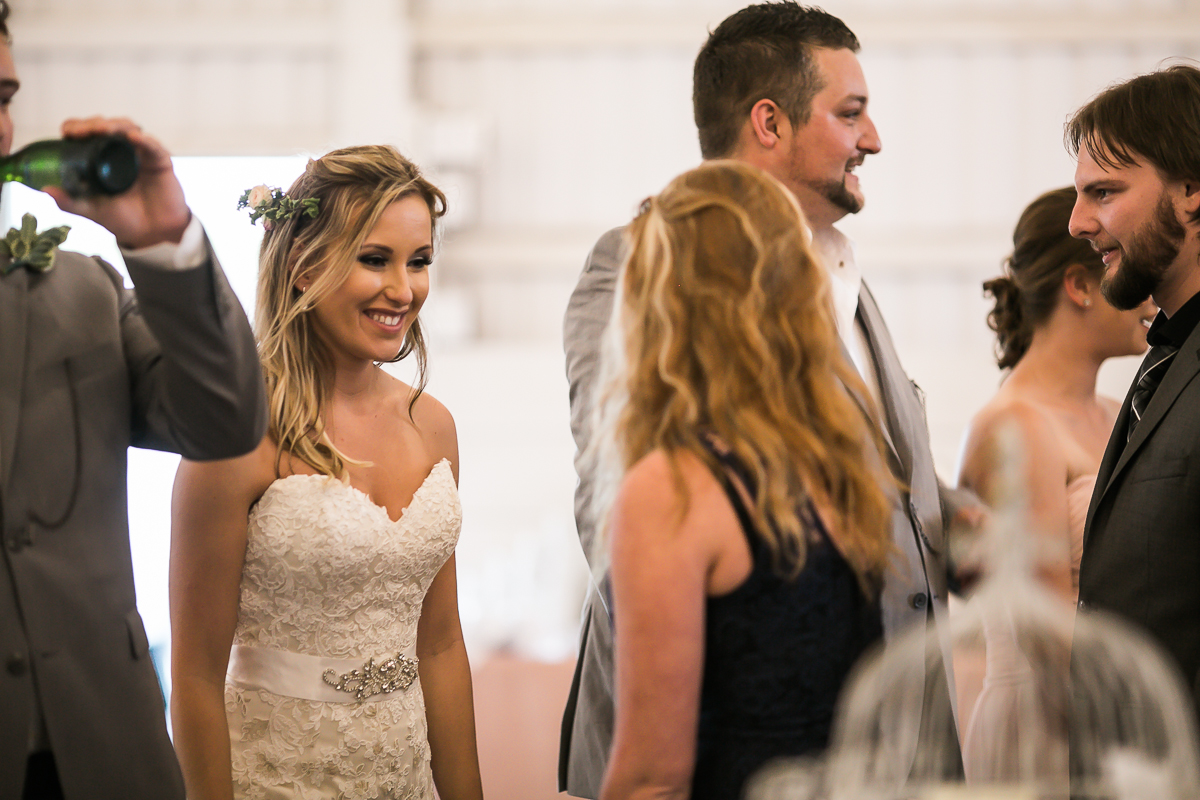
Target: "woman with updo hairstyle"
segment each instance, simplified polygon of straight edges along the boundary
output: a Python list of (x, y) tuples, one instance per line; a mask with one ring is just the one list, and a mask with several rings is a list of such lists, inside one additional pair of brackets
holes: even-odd
[(1013, 252), (1006, 261), (1004, 274), (982, 284), (996, 302), (987, 320), (997, 337), (997, 364), (1009, 371), (996, 395), (975, 415), (968, 428), (958, 480), (988, 502), (996, 502), (1001, 464), (997, 463), (999, 438), (1007, 429), (1017, 432), (1023, 456), (1024, 485), (1035, 530), (1056, 540), (1061, 555), (1056, 568), (1047, 569), (1052, 585), (1073, 603), (1077, 595), (1083, 528), (1096, 474), (1119, 409), (1119, 401), (1095, 394), (1098, 369), (1107, 358), (1142, 354), (1146, 348), (1146, 331), (1157, 310), (1150, 300), (1132, 311), (1119, 311), (1105, 300), (1100, 289), (1105, 266), (1087, 241), (1070, 237), (1068, 224), (1077, 193), (1072, 186), (1043, 193), (1024, 210), (1013, 233)]
[(711, 161), (679, 177), (648, 202), (628, 228), (629, 254), (622, 268), (604, 354), (593, 449), (585, 454), (598, 478), (593, 509), (610, 551), (616, 662), (615, 736), (601, 797), (739, 798), (748, 777), (770, 759), (818, 752), (827, 746), (836, 698), (854, 662), (882, 634), (878, 591), (891, 554), (889, 482), (876, 458), (880, 442), (854, 397), (869, 398), (863, 383), (842, 358), (834, 326), (828, 278), (813, 254), (802, 211), (786, 188), (758, 168), (732, 161)]
[[(968, 428), (957, 482), (993, 505), (1007, 499), (1001, 493), (1011, 491), (1013, 469), (1028, 503), (1040, 579), (1072, 605), (1076, 601), (1085, 522), (1097, 472), (1120, 407), (1116, 400), (1096, 395), (1097, 373), (1105, 359), (1144, 353), (1148, 326), (1157, 310), (1149, 300), (1133, 311), (1118, 311), (1100, 293), (1105, 266), (1087, 241), (1071, 238), (1067, 228), (1077, 195), (1073, 186), (1044, 193), (1024, 210), (1013, 233), (1013, 254), (1007, 259), (1003, 275), (982, 284), (996, 302), (987, 320), (997, 336), (997, 364), (1008, 371), (998, 392), (973, 418)], [(1044, 735), (1032, 762), (1027, 754), (1029, 709), (1043, 707), (1037, 676), (1055, 665), (1047, 662), (1034, 663), (1020, 645), (1010, 621), (998, 614), (983, 617), (985, 651), (959, 652), (955, 660), (965, 774), (968, 781), (1010, 783), (1031, 777), (1030, 770), (1066, 795), (1069, 767), (1066, 731)], [(1002, 462), (1016, 450), (1018, 464)]]
[[(252, 454), (225, 462), (182, 462), (175, 482), (170, 570), (174, 740), (190, 800), (356, 798), (435, 798), (477, 800), (482, 796), (476, 748), (470, 671), (459, 622), (454, 553), (462, 521), (457, 491), (458, 449), (454, 421), (446, 408), (424, 391), (426, 351), (418, 316), (429, 291), (436, 221), (445, 213), (445, 196), (392, 147), (341, 148), (311, 162), (286, 193), (262, 185), (246, 192), (241, 203), (264, 226), (255, 323), (268, 395), (269, 433)], [(381, 365), (409, 357), (417, 362), (414, 387), (389, 375)]]

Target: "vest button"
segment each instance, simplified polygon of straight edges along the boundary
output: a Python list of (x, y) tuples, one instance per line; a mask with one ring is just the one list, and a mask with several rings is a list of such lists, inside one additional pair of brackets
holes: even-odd
[(23, 653), (17, 652), (13, 652), (6, 658), (5, 665), (6, 669), (10, 675), (19, 677), (25, 674), (28, 667), (26, 659)]
[(928, 604), (928, 596), (924, 593), (918, 593), (911, 594), (908, 599), (910, 606), (915, 610), (922, 610), (926, 608)]

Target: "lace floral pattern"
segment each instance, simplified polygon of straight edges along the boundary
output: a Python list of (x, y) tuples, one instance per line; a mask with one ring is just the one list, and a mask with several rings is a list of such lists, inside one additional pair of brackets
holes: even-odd
[[(357, 489), (327, 477), (298, 475), (274, 481), (251, 512), (234, 644), (277, 649), (318, 656), (366, 660), (405, 651), (414, 645), (422, 601), (435, 575), (454, 551), (460, 529), (461, 509), (448, 460), (435, 466), (398, 522)], [(226, 708), (230, 729), (235, 795), (251, 800), (283, 798), (433, 798), (423, 698), (419, 679), (406, 689), (360, 703), (320, 703), (226, 684)]]

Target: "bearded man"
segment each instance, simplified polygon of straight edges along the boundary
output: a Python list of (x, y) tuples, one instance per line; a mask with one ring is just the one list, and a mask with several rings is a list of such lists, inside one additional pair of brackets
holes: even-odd
[(1075, 113), (1067, 128), (1067, 145), (1078, 157), (1075, 183), (1079, 194), (1070, 223), (1071, 235), (1089, 240), (1108, 266), (1101, 288), (1116, 308), (1131, 309), (1151, 296), (1161, 310), (1148, 331), (1149, 351), (1122, 406), (1102, 461), (1087, 518), (1080, 576), (1080, 606), (1109, 610), (1145, 628), (1171, 654), (1195, 700), (1200, 680), (1200, 462), (1200, 298), (1200, 69), (1178, 64), (1110, 88)]

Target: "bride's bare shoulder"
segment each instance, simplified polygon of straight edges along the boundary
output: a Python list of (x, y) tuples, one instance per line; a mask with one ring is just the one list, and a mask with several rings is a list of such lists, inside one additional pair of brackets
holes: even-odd
[(456, 475), (458, 470), (458, 449), (456, 425), (451, 412), (436, 398), (426, 391), (416, 395), (411, 386), (396, 380), (395, 393), (395, 401), (400, 404), (398, 410), (410, 420), (433, 457), (434, 463), (444, 459), (449, 460)]

